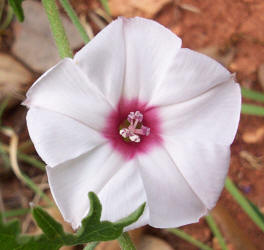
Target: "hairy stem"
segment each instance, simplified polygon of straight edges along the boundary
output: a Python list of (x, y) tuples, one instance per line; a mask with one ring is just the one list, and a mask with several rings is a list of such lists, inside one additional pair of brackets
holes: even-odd
[(94, 250), (95, 248), (99, 243), (100, 242), (91, 242), (90, 244), (89, 242), (83, 250)]
[(61, 58), (69, 57), (72, 58), (73, 56), (72, 52), (70, 48), (69, 42), (66, 35), (65, 30), (63, 26), (55, 0), (42, 0), (42, 2), (49, 20), (51, 30)]
[(84, 28), (80, 22), (78, 17), (75, 12), (70, 3), (69, 0), (60, 0), (60, 2), (64, 9), (66, 11), (72, 22), (75, 26), (79, 32), (82, 38), (85, 43), (88, 43), (90, 40)]
[(136, 250), (136, 249), (131, 239), (130, 238), (129, 234), (126, 232), (122, 234), (118, 239), (119, 244), (122, 250)]

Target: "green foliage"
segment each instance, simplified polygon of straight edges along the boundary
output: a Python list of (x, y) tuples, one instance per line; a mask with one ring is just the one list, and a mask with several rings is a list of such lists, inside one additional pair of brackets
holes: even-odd
[(101, 3), (104, 9), (108, 15), (111, 15), (110, 10), (108, 3), (108, 0), (100, 0)]
[(229, 177), (226, 178), (225, 187), (229, 193), (230, 193), (240, 206), (247, 214), (258, 227), (264, 232), (264, 223), (263, 216), (256, 206), (245, 197), (236, 186)]
[(82, 250), (94, 250), (95, 248), (99, 243), (100, 242), (91, 242), (93, 243), (88, 243), (84, 249)]
[(264, 102), (264, 94), (260, 92), (245, 88), (242, 87), (241, 90), (243, 97), (251, 99), (255, 101)]
[(16, 220), (17, 221), (12, 221), (5, 224), (3, 223), (3, 219), (1, 214), (0, 217), (0, 242), (1, 248), (2, 250), (15, 249), (18, 245), (17, 239), (18, 235), (20, 232), (19, 222)]
[(137, 210), (127, 217), (115, 223), (112, 223), (108, 221), (100, 221), (102, 209), (102, 207), (98, 198), (94, 193), (90, 192), (89, 194), (90, 204), (90, 209), (89, 213), (87, 217), (82, 220), (82, 225), (76, 234), (68, 234), (64, 232), (62, 226), (57, 222), (43, 210), (38, 207), (33, 209), (33, 215), (38, 225), (44, 232), (48, 239), (59, 244), (66, 245), (71, 245), (84, 244), (89, 242), (100, 241), (106, 241), (115, 239), (119, 237), (123, 231), (123, 228), (131, 224), (137, 220), (142, 214), (144, 210), (145, 204), (141, 205)]
[(168, 229), (166, 230), (174, 234), (180, 238), (186, 241), (202, 250), (213, 250), (212, 248), (201, 242), (197, 240), (190, 235), (184, 232), (184, 231), (177, 228), (173, 228), (175, 229)]
[(214, 235), (217, 239), (220, 246), (222, 250), (228, 250), (228, 248), (226, 244), (225, 240), (220, 231), (212, 216), (213, 215), (208, 214), (205, 218), (207, 222), (207, 223), (209, 226)]
[(16, 220), (11, 221), (7, 223), (3, 223), (3, 219), (1, 214), (0, 216), (0, 242), (1, 250), (36, 250), (44, 250), (46, 249), (55, 250), (59, 249), (59, 246), (48, 240), (45, 235), (41, 235), (36, 237), (34, 236), (28, 236), (20, 235), (21, 231), (19, 222)]
[[(241, 112), (244, 114), (260, 116), (264, 116), (264, 107), (259, 105), (256, 105), (244, 103), (243, 102)], [(241, 89), (242, 95), (243, 97), (259, 102), (264, 102), (264, 94), (260, 92), (245, 88), (242, 87)]]
[(42, 0), (42, 3), (49, 21), (49, 22), (53, 37), (55, 41), (59, 54), (62, 59), (66, 57), (72, 58), (73, 54), (63, 25), (60, 16), (56, 1), (52, 0)]
[(22, 208), (20, 209), (16, 209), (4, 211), (2, 213), (3, 218), (5, 218), (17, 216), (24, 215), (30, 212), (30, 209), (28, 208)]
[(80, 22), (78, 17), (75, 12), (70, 3), (69, 0), (60, 0), (60, 2), (64, 9), (66, 11), (72, 22), (75, 26), (76, 28), (79, 32), (82, 38), (85, 43), (88, 43), (90, 40), (83, 26)]
[(17, 18), (20, 22), (23, 22), (24, 20), (24, 14), (23, 10), (22, 5), (23, 0), (8, 0), (9, 5), (11, 6)]
[(260, 116), (264, 116), (264, 107), (250, 104), (242, 104), (242, 108), (241, 111), (244, 115), (245, 114)]
[(249, 200), (248, 199), (249, 204), (255, 212), (256, 214), (259, 218), (259, 221), (260, 219), (263, 223), (264, 225), (264, 215), (259, 209), (256, 205)]
[(37, 223), (44, 233), (38, 236), (26, 236), (20, 235), (21, 231), (18, 221), (14, 221), (4, 224), (0, 216), (0, 240), (1, 250), (8, 250), (12, 249), (17, 250), (56, 250), (65, 245), (73, 245), (84, 244), (89, 242), (104, 241), (112, 240), (117, 238), (122, 234), (124, 227), (125, 227), (137, 221), (144, 211), (145, 204), (141, 205), (138, 209), (127, 217), (117, 222), (113, 223), (106, 221), (100, 221), (102, 209), (102, 207), (98, 198), (95, 193), (89, 192), (90, 206), (90, 210), (88, 216), (82, 220), (82, 225), (75, 235), (64, 232), (62, 225), (56, 221), (47, 213), (39, 207), (33, 208), (33, 216)]

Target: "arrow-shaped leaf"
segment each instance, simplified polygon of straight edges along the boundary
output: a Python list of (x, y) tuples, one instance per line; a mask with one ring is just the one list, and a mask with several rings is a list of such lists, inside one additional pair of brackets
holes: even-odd
[(125, 227), (135, 222), (141, 216), (143, 212), (145, 207), (145, 203), (141, 205), (138, 209), (127, 217), (115, 223), (107, 221), (100, 221), (102, 209), (102, 207), (98, 198), (95, 193), (91, 192), (88, 194), (90, 201), (90, 209), (89, 213), (86, 218), (82, 219), (82, 225), (76, 234), (65, 233), (61, 225), (57, 222), (49, 215), (45, 211), (39, 207), (35, 207), (33, 210), (33, 215), (38, 225), (42, 230), (46, 236), (49, 240), (58, 244), (65, 245), (75, 245), (82, 244), (90, 242), (99, 241), (105, 241), (112, 240), (118, 238), (122, 234), (124, 227)]
[(82, 220), (82, 225), (75, 235), (64, 232), (62, 225), (55, 220), (46, 212), (42, 208), (38, 207), (33, 208), (33, 215), (38, 225), (42, 230), (44, 234), (33, 236), (21, 235), (20, 225), (18, 221), (12, 221), (4, 224), (0, 213), (0, 242), (1, 250), (47, 250), (45, 249), (56, 250), (65, 245), (76, 245), (91, 242), (95, 242), (112, 240), (117, 238), (122, 234), (124, 227), (125, 227), (137, 221), (144, 211), (145, 203), (141, 205), (138, 209), (127, 217), (122, 219), (119, 221), (114, 223), (107, 221), (100, 221), (102, 209), (102, 207), (98, 198), (95, 193), (90, 192), (88, 196), (90, 200), (90, 210), (88, 216)]

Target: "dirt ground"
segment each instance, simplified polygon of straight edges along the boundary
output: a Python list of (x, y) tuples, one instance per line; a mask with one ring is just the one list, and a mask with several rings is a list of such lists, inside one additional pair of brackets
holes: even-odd
[[(183, 46), (206, 53), (224, 63), (229, 70), (237, 73), (238, 81), (242, 86), (264, 92), (264, 84), (258, 77), (259, 68), (264, 62), (264, 0), (192, 0), (172, 1), (150, 0), (139, 1), (131, 0), (110, 0), (109, 2), (114, 19), (117, 15), (130, 16), (138, 15), (154, 19), (170, 29), (182, 38)], [(245, 196), (253, 202), (264, 212), (264, 131), (264, 119), (256, 116), (242, 115), (237, 135), (232, 147), (232, 154), (229, 175)], [(228, 192), (224, 190), (216, 208), (212, 213), (226, 240), (230, 250), (248, 250), (253, 249), (264, 250), (264, 235), (240, 208)], [(33, 197), (33, 193), (18, 181), (12, 173), (5, 171), (1, 173), (1, 185), (4, 191), (3, 196), (4, 205), (6, 209), (18, 208), (22, 205), (26, 207), (27, 202)], [(16, 106), (6, 113), (4, 117), (4, 124), (13, 127), (19, 135), (21, 142), (28, 140), (25, 122), (25, 108)], [(220, 249), (205, 220), (203, 218), (199, 223), (182, 227), (186, 232), (217, 250)], [(145, 232), (165, 240), (176, 250), (194, 250), (198, 249), (168, 232), (147, 227)], [(84, 15), (96, 34), (99, 30), (98, 23), (94, 21), (89, 14), (101, 6), (97, 1), (79, 0), (74, 0), (73, 5), (79, 15)], [(10, 49), (14, 40), (13, 30), (11, 26), (1, 37), (0, 52), (11, 53)], [(23, 165), (23, 170), (31, 176), (40, 179), (39, 170), (32, 168), (28, 169), (27, 165)], [(28, 147), (28, 152), (34, 153), (33, 147)], [(2, 140), (8, 142), (7, 138), (3, 137)]]

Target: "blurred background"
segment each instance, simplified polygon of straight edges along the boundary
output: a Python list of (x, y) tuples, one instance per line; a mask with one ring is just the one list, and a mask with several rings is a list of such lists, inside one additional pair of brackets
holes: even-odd
[[(132, 236), (137, 244), (137, 249), (170, 250), (195, 250), (200, 249), (211, 250), (239, 250), (264, 249), (264, 161), (264, 21), (264, 0), (111, 0), (107, 1), (89, 0), (73, 0), (71, 2), (90, 39), (117, 16), (140, 16), (156, 20), (182, 38), (183, 46), (198, 51), (216, 59), (232, 72), (236, 72), (237, 80), (243, 88), (243, 112), (237, 135), (232, 147), (231, 163), (228, 182), (216, 207), (208, 217), (201, 219), (199, 223), (185, 226), (172, 232), (145, 227), (134, 231)], [(28, 135), (25, 118), (27, 109), (19, 104), (24, 100), (26, 91), (37, 78), (42, 73), (60, 60), (50, 32), (47, 19), (40, 1), (28, 0), (23, 1), (25, 20), (22, 24), (15, 18), (12, 10), (4, 0), (0, 0), (0, 166), (0, 209), (5, 221), (15, 217), (21, 221), (22, 232), (34, 234), (40, 233), (32, 219), (29, 208), (29, 203), (40, 204), (58, 220), (63, 223), (59, 213), (54, 206), (49, 205), (52, 199), (49, 190), (43, 162), (38, 157)], [(60, 5), (62, 16), (72, 48), (75, 52), (84, 45), (80, 35)], [(119, 249), (115, 242), (101, 243), (96, 249)], [(83, 248), (65, 247), (61, 249), (81, 249)], [(69, 225), (63, 224), (70, 231)]]

